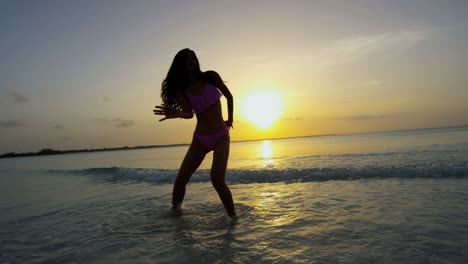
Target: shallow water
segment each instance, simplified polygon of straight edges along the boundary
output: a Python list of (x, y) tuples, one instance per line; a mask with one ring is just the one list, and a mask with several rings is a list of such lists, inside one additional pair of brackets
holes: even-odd
[(464, 179), (375, 179), (369, 180), (312, 182), (307, 183), (237, 184), (231, 186), (240, 218), (236, 223), (231, 223), (225, 215), (216, 195), (209, 183), (197, 183), (189, 185), (185, 204), (181, 212), (174, 212), (169, 207), (171, 186), (142, 183), (132, 184), (112, 184), (106, 188), (94, 188), (95, 182), (83, 182), (76, 187), (93, 189), (101, 195), (82, 194), (80, 198), (37, 210), (34, 215), (26, 215), (14, 221), (3, 222), (1, 231), (2, 259), (14, 263), (156, 263), (363, 263), (464, 263), (468, 255), (467, 193), (468, 181)]
[(187, 148), (182, 147), (102, 153), (77, 154), (0, 160), (0, 255), (1, 263), (467, 263), (468, 257), (468, 154), (468, 134), (466, 128), (457, 128), (251, 142), (233, 143), (228, 179), (240, 217), (236, 223), (230, 221), (209, 181), (209, 157), (187, 187), (187, 194), (182, 211), (170, 210), (172, 185), (178, 164)]

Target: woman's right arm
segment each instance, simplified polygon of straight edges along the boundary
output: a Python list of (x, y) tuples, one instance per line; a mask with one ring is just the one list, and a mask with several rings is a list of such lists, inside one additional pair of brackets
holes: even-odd
[(178, 92), (177, 94), (177, 98), (179, 101), (182, 107), (182, 111), (180, 113), (180, 117), (185, 119), (189, 119), (193, 118), (193, 112), (192, 108), (188, 102), (186, 98), (182, 93)]
[(154, 110), (153, 111), (155, 115), (162, 115), (165, 117), (163, 118), (158, 121), (163, 121), (167, 119), (181, 118), (188, 119), (193, 118), (193, 113), (192, 109), (190, 105), (186, 99), (181, 93), (177, 93), (177, 99), (182, 107), (182, 111), (179, 110), (175, 108), (168, 106), (156, 106)]

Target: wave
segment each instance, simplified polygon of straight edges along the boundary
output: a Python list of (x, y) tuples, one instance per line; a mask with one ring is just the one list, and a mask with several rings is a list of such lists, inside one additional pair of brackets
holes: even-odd
[[(438, 179), (449, 178), (468, 178), (468, 167), (463, 165), (461, 166), (432, 166), (396, 167), (365, 167), (355, 168), (345, 167), (341, 168), (335, 167), (331, 168), (281, 169), (229, 169), (226, 175), (226, 182), (233, 184), (266, 183), (284, 182), (288, 183), (301, 182), (309, 182), (339, 180), (377, 179), (396, 178), (406, 179), (419, 178)], [(177, 175), (177, 170), (153, 169), (114, 167), (107, 168), (93, 168), (78, 170), (54, 170), (40, 171), (43, 173), (65, 175), (75, 175), (88, 177), (94, 181), (114, 183), (115, 182), (146, 182), (156, 184), (172, 184)], [(210, 182), (210, 170), (199, 170), (192, 175), (190, 182)]]

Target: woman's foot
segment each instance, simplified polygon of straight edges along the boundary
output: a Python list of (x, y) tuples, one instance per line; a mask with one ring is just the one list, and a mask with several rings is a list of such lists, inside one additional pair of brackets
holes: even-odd
[(178, 205), (173, 205), (172, 208), (173, 209), (175, 210), (182, 209), (182, 204), (176, 204)]

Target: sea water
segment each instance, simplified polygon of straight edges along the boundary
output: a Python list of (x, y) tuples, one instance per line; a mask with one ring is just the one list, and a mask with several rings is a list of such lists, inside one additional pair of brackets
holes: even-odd
[(210, 182), (211, 152), (188, 184), (183, 210), (177, 211), (170, 210), (172, 185), (188, 146), (0, 159), (0, 263), (468, 263), (468, 126), (374, 133), (242, 142), (232, 142), (226, 179), (231, 189), (239, 219), (234, 222), (227, 217), (220, 201)]

